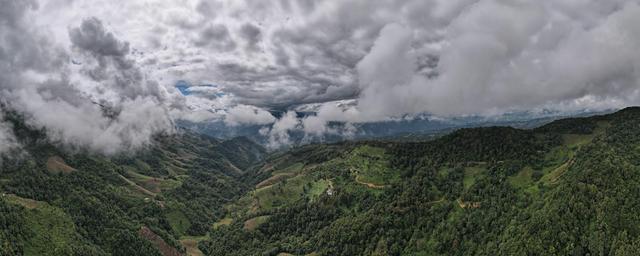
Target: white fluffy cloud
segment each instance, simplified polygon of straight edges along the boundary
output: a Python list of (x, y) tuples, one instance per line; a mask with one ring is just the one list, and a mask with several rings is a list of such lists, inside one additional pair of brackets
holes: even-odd
[[(424, 111), (445, 114), (480, 112), (494, 108), (527, 107), (567, 100), (575, 100), (590, 94), (608, 102), (611, 97), (596, 90), (579, 94), (580, 88), (562, 85), (567, 77), (558, 77), (559, 81), (541, 81), (550, 72), (574, 66), (578, 73), (590, 68), (584, 64), (608, 66), (601, 55), (590, 61), (579, 62), (563, 48), (607, 54), (606, 44), (585, 45), (590, 41), (599, 40), (596, 30), (607, 30), (617, 25), (607, 21), (634, 7), (636, 0), (535, 1), (457, 0), (372, 1), (360, 0), (334, 1), (287, 1), (267, 2), (247, 1), (193, 0), (178, 4), (164, 1), (128, 1), (124, 3), (75, 0), (56, 15), (48, 12), (45, 19), (61, 18), (72, 24), (82, 20), (80, 9), (102, 9), (105, 16), (98, 16), (141, 53), (137, 58), (149, 62), (148, 70), (160, 79), (187, 79), (196, 83), (212, 83), (233, 97), (234, 104), (240, 104), (279, 108), (300, 104), (357, 98), (361, 100), (361, 113), (395, 113)], [(602, 77), (584, 76), (594, 87), (603, 88), (607, 86)], [(626, 33), (635, 26), (630, 22), (619, 26), (621, 31), (611, 33)], [(619, 50), (607, 59), (622, 61), (619, 57), (633, 58), (628, 55), (616, 55)], [(370, 104), (366, 101), (386, 102), (390, 104)], [(613, 97), (623, 96), (627, 93), (619, 93)], [(386, 91), (382, 87), (395, 88)]]
[[(639, 103), (640, 53), (635, 49), (640, 43), (640, 10), (637, 0), (558, 0), (550, 1), (518, 0), (512, 1), (490, 0), (332, 0), (314, 1), (190, 0), (177, 2), (154, 0), (134, 1), (80, 0), (22, 1), (0, 0), (0, 85), (3, 101), (29, 115), (31, 124), (49, 128), (63, 141), (82, 141), (82, 145), (94, 145), (94, 138), (115, 138), (116, 144), (144, 144), (144, 138), (155, 131), (172, 131), (172, 120), (178, 118), (196, 121), (223, 121), (230, 126), (273, 123), (270, 133), (275, 144), (288, 140), (283, 130), (301, 130), (313, 136), (334, 132), (325, 125), (329, 122), (368, 122), (423, 113), (442, 115), (481, 114), (544, 107), (566, 109), (619, 107)], [(301, 119), (290, 113), (276, 121), (267, 110), (288, 111), (301, 104), (320, 104), (316, 115)], [(147, 118), (128, 119), (126, 115), (138, 113), (132, 103), (147, 107)], [(192, 85), (183, 96), (174, 87), (177, 80), (186, 80)], [(67, 114), (57, 120), (47, 111), (54, 110)], [(344, 100), (355, 100), (354, 104), (340, 105)], [(153, 125), (146, 130), (140, 130), (143, 125)], [(73, 123), (83, 127), (66, 127)]]
[(296, 116), (295, 112), (289, 111), (284, 114), (281, 118), (276, 121), (268, 131), (262, 131), (266, 134), (268, 134), (268, 148), (278, 148), (282, 146), (291, 144), (289, 132), (300, 128), (300, 120)]
[[(19, 145), (17, 142), (15, 137), (12, 132), (10, 127), (6, 123), (0, 122), (0, 154), (6, 153), (6, 152), (19, 147)], [(0, 120), (2, 120), (3, 116), (4, 115), (0, 114)]]
[(274, 123), (275, 119), (271, 113), (259, 108), (253, 106), (243, 105), (238, 105), (229, 109), (224, 120), (225, 123), (231, 126), (246, 125), (262, 125)]
[[(68, 145), (81, 147), (108, 154), (138, 148), (149, 143), (152, 135), (162, 132), (173, 133), (173, 125), (167, 108), (177, 106), (167, 91), (152, 79), (147, 79), (143, 71), (129, 55), (128, 43), (120, 41), (106, 29), (101, 21), (95, 18), (86, 18), (77, 27), (69, 29), (69, 35), (72, 47), (67, 48), (52, 40), (47, 36), (48, 30), (33, 26), (29, 21), (40, 6), (34, 1), (16, 1), (4, 0), (0, 3), (11, 16), (4, 16), (0, 26), (0, 90), (0, 94), (4, 108), (13, 110), (24, 116), (26, 123), (36, 128), (45, 128), (52, 139)], [(3, 141), (14, 137), (9, 130), (5, 128), (1, 130)], [(74, 52), (68, 51), (73, 48)]]
[[(419, 47), (428, 44), (420, 39), (420, 29), (405, 23), (390, 23), (381, 30), (370, 51), (356, 66), (360, 91), (354, 117), (347, 112), (340, 117), (327, 117), (327, 121), (345, 119), (358, 121), (381, 120), (385, 117), (424, 113), (443, 115), (483, 114), (543, 107), (566, 109), (603, 109), (639, 103), (640, 55), (634, 48), (640, 43), (640, 7), (636, 1), (613, 1), (604, 3), (600, 1), (496, 1), (486, 0), (467, 6), (444, 27), (437, 44), (431, 44), (436, 51), (430, 52)], [(420, 65), (427, 55), (436, 54), (438, 60), (436, 65)], [(324, 111), (335, 113), (330, 107)], [(321, 109), (319, 117), (325, 115)]]

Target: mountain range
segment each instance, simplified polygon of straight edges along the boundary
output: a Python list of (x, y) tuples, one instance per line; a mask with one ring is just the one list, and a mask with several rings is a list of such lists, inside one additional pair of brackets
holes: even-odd
[(18, 153), (3, 156), (0, 176), (0, 255), (457, 255), (640, 255), (640, 228), (638, 190), (640, 182), (640, 108), (627, 108), (610, 114), (560, 119), (541, 126), (526, 129), (500, 126), (455, 129), (430, 139), (376, 140), (345, 141), (327, 144), (311, 144), (273, 152), (245, 137), (222, 140), (184, 130), (172, 135), (157, 135), (151, 145), (139, 151), (106, 156), (68, 148), (48, 138), (46, 131), (31, 128), (18, 113), (4, 114), (22, 146)]

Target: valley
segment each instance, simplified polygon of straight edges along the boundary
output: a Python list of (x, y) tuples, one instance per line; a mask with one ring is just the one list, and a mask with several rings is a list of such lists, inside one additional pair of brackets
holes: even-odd
[[(609, 115), (559, 120), (534, 129), (522, 130), (506, 127), (464, 128), (433, 140), (421, 142), (370, 141), (307, 145), (268, 154), (261, 146), (242, 138), (224, 141), (188, 133), (156, 138), (154, 145), (137, 153), (109, 157), (71, 152), (46, 141), (41, 131), (31, 130), (14, 119), (16, 132), (34, 134), (43, 139), (25, 143), (28, 156), (19, 160), (5, 159), (0, 173), (1, 251), (3, 255), (39, 255), (45, 251), (53, 255), (143, 255), (410, 255), (491, 254), (495, 255), (534, 254), (542, 248), (553, 248), (558, 254), (632, 252), (640, 233), (630, 213), (636, 210), (635, 184), (640, 183), (637, 166), (640, 162), (640, 134), (628, 127), (640, 126), (640, 109), (630, 108)], [(565, 234), (551, 238), (548, 233)]]

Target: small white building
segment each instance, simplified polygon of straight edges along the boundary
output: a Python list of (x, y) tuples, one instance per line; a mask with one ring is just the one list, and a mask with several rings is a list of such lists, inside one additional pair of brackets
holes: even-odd
[(326, 190), (326, 194), (329, 196), (333, 196), (334, 192), (333, 188), (329, 187), (331, 188), (329, 188)]

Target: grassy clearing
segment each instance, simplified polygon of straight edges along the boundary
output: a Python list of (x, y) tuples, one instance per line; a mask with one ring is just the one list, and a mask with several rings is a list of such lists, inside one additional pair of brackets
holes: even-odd
[(541, 179), (546, 185), (548, 185), (556, 183), (559, 179), (569, 168), (574, 162), (574, 158), (572, 158), (568, 160), (563, 164), (552, 170), (543, 176)]
[(185, 248), (186, 250), (186, 255), (189, 256), (203, 256), (204, 254), (198, 247), (198, 242), (200, 241), (189, 239), (181, 239), (180, 242)]
[(127, 178), (145, 189), (154, 193), (159, 193), (164, 190), (170, 190), (178, 187), (183, 183), (179, 180), (154, 177), (148, 176), (134, 171), (134, 168), (128, 168), (126, 175)]
[(48, 171), (55, 174), (59, 173), (63, 173), (67, 174), (77, 170), (76, 169), (66, 164), (64, 160), (61, 157), (57, 156), (52, 156), (54, 157), (50, 157), (47, 159), (46, 166)]
[(315, 199), (325, 192), (331, 185), (332, 187), (332, 182), (329, 180), (322, 179), (311, 183), (311, 187), (307, 189), (306, 193), (307, 197), (312, 198), (310, 199)]
[(266, 210), (276, 207), (279, 207), (296, 201), (302, 198), (305, 194), (304, 186), (313, 181), (307, 175), (300, 175), (292, 178), (284, 180), (276, 184), (255, 190), (253, 197), (257, 200), (259, 208)]
[(270, 216), (266, 215), (267, 216), (261, 216), (253, 218), (250, 219), (244, 222), (244, 226), (243, 228), (248, 231), (252, 231), (254, 230), (262, 224), (268, 221), (268, 220)]
[(134, 182), (123, 176), (118, 174), (118, 178), (119, 176), (123, 181), (127, 183), (128, 185), (127, 187), (133, 192), (141, 196), (154, 198), (156, 194), (154, 192), (150, 191)]
[(198, 245), (199, 242), (211, 238), (207, 235), (205, 236), (182, 236), (179, 242), (185, 247), (187, 256), (203, 256), (204, 254), (199, 250)]
[(477, 178), (481, 176), (486, 172), (486, 168), (482, 167), (475, 166), (473, 167), (465, 167), (464, 172), (463, 185), (465, 189), (469, 188), (476, 182)]
[(163, 179), (160, 184), (160, 190), (163, 191), (172, 190), (177, 188), (181, 186), (182, 185), (182, 181), (170, 179)]
[(301, 172), (303, 170), (304, 164), (299, 162), (296, 162), (281, 169), (277, 169), (271, 173), (275, 175), (278, 174), (288, 174), (292, 173), (296, 174)]
[(532, 179), (532, 175), (534, 171), (531, 167), (527, 166), (515, 175), (508, 177), (508, 181), (513, 187), (521, 189), (526, 188), (532, 185), (533, 181)]
[[(546, 185), (555, 184), (559, 179), (569, 168), (573, 164), (575, 155), (579, 148), (586, 144), (590, 143), (597, 132), (597, 131), (589, 135), (569, 134), (563, 134), (563, 145), (553, 149), (545, 155), (545, 164), (543, 170), (544, 175), (540, 180)], [(602, 130), (604, 126), (600, 126), (596, 129)]]
[(545, 154), (544, 163), (543, 169), (545, 174), (554, 169), (558, 166), (564, 163), (569, 160), (573, 153), (573, 151), (566, 146), (561, 146), (559, 147), (555, 147)]
[(528, 187), (524, 189), (524, 193), (525, 192), (531, 195), (538, 195), (540, 193), (540, 189), (537, 184), (539, 184), (540, 183), (535, 183), (535, 184)]
[(254, 214), (259, 212), (282, 207), (289, 205), (299, 200), (315, 200), (325, 192), (329, 187), (334, 185), (330, 180), (320, 179), (310, 174), (308, 175), (302, 174), (295, 177), (280, 180), (276, 183), (262, 187), (251, 192), (232, 204), (225, 206), (228, 211), (232, 213), (231, 218), (238, 218), (246, 214)]
[(226, 225), (230, 225), (233, 221), (233, 219), (228, 217), (221, 219), (213, 224), (213, 228), (216, 229), (222, 226)]
[(150, 165), (138, 159), (136, 159), (135, 162), (135, 166), (136, 168), (145, 172), (150, 172), (152, 169)]
[(380, 187), (398, 181), (400, 178), (398, 173), (389, 168), (389, 161), (388, 157), (385, 153), (384, 149), (367, 146), (362, 146), (355, 149), (348, 155), (344, 161), (347, 166), (353, 166), (352, 170), (360, 183), (367, 184), (371, 184), (375, 187)]
[(186, 233), (186, 232), (191, 225), (189, 219), (185, 216), (183, 212), (179, 210), (171, 210), (173, 211), (169, 211), (166, 215), (167, 220), (168, 220), (170, 225), (174, 231), (181, 235)]
[(244, 215), (247, 214), (255, 213), (252, 208), (255, 203), (256, 203), (254, 198), (251, 195), (252, 191), (250, 193), (243, 196), (233, 203), (225, 205), (224, 207), (231, 216), (226, 216), (233, 219)]
[(593, 134), (586, 135), (578, 134), (565, 134), (561, 136), (563, 140), (563, 145), (564, 145), (570, 148), (574, 149), (591, 142), (595, 135)]
[(265, 187), (270, 186), (282, 181), (295, 176), (295, 174), (291, 173), (279, 173), (257, 184), (255, 187), (258, 189)]
[(20, 205), (28, 209), (34, 209), (42, 205), (47, 204), (44, 202), (38, 201), (26, 198), (24, 198), (11, 194), (6, 194), (5, 196), (4, 194), (4, 199), (11, 203)]

